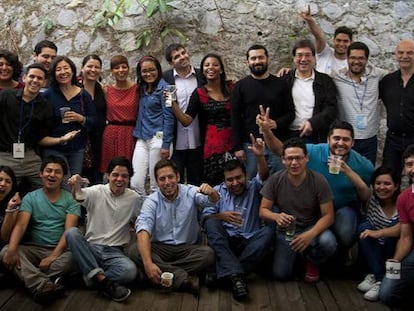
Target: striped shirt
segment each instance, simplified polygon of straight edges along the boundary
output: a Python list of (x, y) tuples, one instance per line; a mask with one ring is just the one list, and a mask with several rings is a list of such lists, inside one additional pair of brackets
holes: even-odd
[[(370, 224), (376, 229), (374, 230), (379, 230), (385, 228), (391, 227), (398, 223), (399, 219), (397, 208), (391, 217), (388, 217), (384, 212), (377, 198), (373, 195), (372, 195), (368, 204), (367, 215), (367, 219)], [(379, 238), (378, 240), (380, 244), (384, 244), (384, 238)]]

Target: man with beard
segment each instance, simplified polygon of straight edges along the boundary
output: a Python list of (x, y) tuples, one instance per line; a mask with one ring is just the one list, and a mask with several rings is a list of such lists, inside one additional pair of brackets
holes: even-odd
[(377, 150), (377, 134), (379, 129), (380, 119), (380, 106), (378, 101), (379, 93), (378, 87), (381, 80), (388, 72), (376, 67), (368, 63), (369, 53), (369, 49), (367, 45), (361, 42), (353, 42), (348, 48), (347, 52), (348, 68), (344, 68), (331, 74), (332, 78), (338, 90), (338, 100), (339, 118), (348, 122), (353, 126), (355, 133), (354, 149), (367, 158), (375, 165)]
[(347, 47), (351, 44), (353, 35), (352, 30), (347, 27), (343, 26), (337, 28), (334, 33), (333, 44), (334, 48), (329, 47), (322, 30), (311, 15), (310, 7), (309, 5), (307, 10), (300, 12), (301, 17), (308, 25), (310, 31), (315, 38), (316, 50), (316, 69), (320, 72), (328, 74), (348, 66), (347, 65)]
[[(336, 236), (339, 243), (339, 256), (345, 256), (347, 250), (351, 248), (356, 241), (356, 235), (359, 212), (361, 205), (359, 194), (363, 195), (365, 192), (359, 185), (360, 180), (357, 175), (369, 186), (372, 174), (374, 171), (374, 166), (370, 161), (351, 148), (354, 143), (354, 131), (352, 125), (345, 121), (336, 120), (330, 126), (327, 139), (327, 143), (311, 144), (306, 144), (309, 160), (307, 167), (323, 175), (327, 180), (333, 192), (335, 217), (332, 229)], [(276, 137), (275, 137), (270, 129), (269, 112), (262, 110), (260, 115), (257, 116), (257, 121), (263, 133), (265, 141), (269, 148), (274, 152), (281, 155), (283, 150), (283, 143)], [(329, 172), (329, 164), (333, 155), (341, 156), (340, 163), (340, 174), (333, 174)], [(345, 258), (345, 262), (351, 264), (347, 259), (353, 258)]]
[[(256, 137), (260, 135), (258, 127), (255, 120), (256, 116), (259, 112), (259, 105), (270, 108), (271, 118), (274, 122), (273, 127), (274, 134), (281, 138), (285, 137), (287, 131), (290, 124), (295, 119), (295, 110), (290, 92), (287, 83), (281, 79), (269, 73), (268, 66), (269, 62), (268, 51), (263, 45), (253, 45), (248, 50), (246, 54), (248, 64), (251, 74), (236, 83), (231, 95), (231, 123), (235, 146), (235, 155), (241, 162), (245, 162), (248, 179), (252, 179), (256, 174), (257, 170), (257, 164), (254, 154), (249, 150), (250, 144), (250, 132)], [(270, 174), (282, 168), (281, 159), (270, 152), (266, 149), (265, 154), (267, 162), (270, 167)]]
[(410, 39), (406, 39), (400, 41), (396, 48), (395, 55), (400, 68), (384, 77), (379, 86), (380, 90), (380, 97), (383, 102), (387, 112), (387, 125), (388, 129), (386, 137), (383, 155), (384, 165), (391, 167), (397, 172), (400, 173), (402, 169), (401, 156), (403, 152), (409, 144), (414, 144), (414, 49), (414, 40)]
[[(202, 180), (202, 149), (201, 145), (199, 121), (198, 116), (194, 118), (191, 124), (185, 127), (179, 122), (175, 122), (174, 149), (172, 160), (178, 165), (180, 176), (188, 183), (194, 185), (200, 185)], [(193, 92), (197, 87), (202, 85), (202, 75), (199, 69), (194, 68), (191, 64), (189, 54), (183, 45), (176, 43), (170, 45), (166, 48), (165, 55), (166, 59), (172, 68), (163, 73), (163, 78), (170, 84), (177, 86), (176, 94), (177, 102), (181, 110), (185, 112), (188, 106), (190, 98)]]
[[(410, 296), (413, 292), (414, 284), (414, 217), (413, 209), (414, 199), (414, 185), (412, 184), (399, 195), (396, 206), (398, 210), (401, 232), (399, 241), (394, 255), (392, 260), (401, 263), (400, 274), (400, 279), (392, 279), (385, 277), (381, 284), (379, 296), (381, 301), (391, 306), (401, 306), (405, 303), (405, 307), (412, 307), (412, 297), (410, 300)], [(414, 145), (409, 145), (403, 154), (402, 159), (406, 175), (410, 178), (411, 184), (414, 180)]]

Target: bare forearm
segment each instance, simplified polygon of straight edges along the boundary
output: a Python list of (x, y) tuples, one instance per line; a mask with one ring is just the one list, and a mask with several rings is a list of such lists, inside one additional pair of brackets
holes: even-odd
[(394, 259), (398, 261), (400, 261), (406, 257), (412, 249), (412, 239), (411, 239), (407, 237), (401, 237), (397, 244), (396, 251), (394, 255)]
[(259, 175), (261, 180), (263, 181), (267, 179), (269, 175), (269, 169), (266, 161), (264, 155), (259, 155), (261, 156), (256, 156), (258, 172)]
[(267, 146), (269, 147), (271, 151), (277, 155), (281, 156), (282, 154), (283, 147), (283, 143), (276, 137), (270, 129), (263, 131), (263, 136)]
[(193, 118), (181, 110), (176, 102), (173, 102), (172, 109), (174, 115), (181, 124), (186, 127), (186, 126), (190, 125), (193, 120)]
[(140, 231), (137, 235), (137, 247), (144, 265), (144, 266), (152, 263), (151, 248), (151, 243), (149, 234), (145, 231)]

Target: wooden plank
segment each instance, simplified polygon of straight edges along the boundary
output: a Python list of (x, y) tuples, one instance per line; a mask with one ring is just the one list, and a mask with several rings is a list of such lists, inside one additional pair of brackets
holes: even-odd
[(298, 282), (299, 287), (301, 292), (302, 299), (306, 310), (326, 310), (325, 306), (317, 288), (315, 284), (308, 284), (304, 282)]
[(297, 282), (285, 282), (270, 281), (269, 292), (271, 304), (273, 310), (284, 311), (302, 311), (306, 310), (305, 306), (301, 297), (301, 293), (299, 288)]
[(322, 301), (324, 305), (326, 310), (333, 311), (338, 311), (340, 310), (336, 302), (335, 298), (327, 285), (325, 281), (321, 281), (316, 284), (316, 287), (319, 293), (320, 298)]
[[(3, 287), (0, 291), (0, 308), (8, 302), (15, 294), (16, 290), (13, 288), (7, 288), (3, 289)], [(4, 285), (6, 284), (1, 284)]]
[(269, 292), (268, 288), (269, 286), (269, 281), (262, 278), (257, 278), (257, 276), (254, 280), (249, 280), (248, 284), (249, 292), (249, 296), (250, 298), (246, 306), (245, 304), (246, 310), (253, 311), (261, 311), (272, 310)]

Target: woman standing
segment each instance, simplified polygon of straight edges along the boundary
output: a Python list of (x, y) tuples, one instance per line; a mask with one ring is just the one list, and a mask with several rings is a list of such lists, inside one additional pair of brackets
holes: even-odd
[(94, 54), (90, 54), (85, 57), (82, 62), (81, 74), (78, 81), (82, 84), (84, 89), (88, 92), (92, 99), (96, 112), (96, 120), (95, 125), (89, 133), (89, 138), (92, 154), (92, 167), (84, 167), (83, 175), (86, 175), (92, 184), (102, 183), (102, 173), (100, 173), (99, 166), (101, 162), (101, 155), (103, 134), (106, 123), (106, 101), (104, 92), (102, 86), (99, 81), (101, 77), (102, 61), (98, 55)]
[[(92, 102), (91, 96), (84, 90), (77, 85), (76, 67), (72, 60), (65, 56), (57, 56), (52, 64), (51, 71), (51, 86), (42, 94), (53, 105), (54, 119), (54, 124), (50, 136), (55, 137), (61, 137), (69, 132), (79, 133), (69, 141), (65, 141), (60, 144), (46, 147), (43, 152), (44, 157), (51, 155), (61, 156), (66, 162), (69, 170), (68, 176), (75, 174), (81, 174), (84, 149), (87, 137), (87, 132), (93, 128), (96, 118), (95, 107)], [(61, 115), (61, 108), (68, 110)]]
[(0, 52), (0, 91), (4, 89), (20, 88), (24, 88), (24, 83), (18, 81), (21, 74), (22, 70), (22, 66), (19, 60), (18, 55), (11, 52), (7, 50), (2, 49)]
[(364, 298), (371, 301), (378, 300), (378, 295), (381, 283), (385, 273), (385, 261), (389, 258), (393, 257), (400, 232), (399, 216), (396, 207), (396, 202), (399, 192), (398, 176), (391, 169), (384, 167), (379, 167), (375, 171), (372, 177), (373, 192), (371, 195), (367, 205), (367, 217), (366, 221), (359, 225), (358, 229), (360, 249), (368, 265), (370, 272), (362, 282), (358, 286), (358, 290), (364, 292)]
[(201, 62), (200, 68), (206, 81), (203, 87), (197, 88), (193, 93), (190, 99), (189, 105), (185, 113), (180, 110), (176, 101), (173, 101), (173, 111), (177, 119), (186, 127), (190, 124), (197, 114), (199, 115), (201, 136), (203, 141), (204, 176), (203, 180), (211, 185), (219, 185), (222, 181), (222, 169), (221, 164), (225, 162), (228, 157), (232, 157), (231, 153), (234, 146), (232, 136), (230, 120), (230, 90), (232, 85), (226, 83), (226, 77), (223, 63), (221, 57), (213, 53), (205, 55)]
[(1, 237), (0, 246), (8, 243), (12, 230), (15, 224), (19, 208), (20, 203), (20, 199), (19, 195), (17, 191), (17, 182), (16, 177), (13, 171), (10, 167), (6, 166), (0, 166), (0, 219)]
[(137, 141), (135, 147), (133, 158), (133, 164), (134, 174), (131, 180), (131, 187), (137, 190), (140, 195), (145, 195), (145, 181), (148, 173), (150, 177), (150, 191), (156, 190), (156, 184), (153, 170), (156, 163), (161, 159), (168, 159), (170, 156), (170, 149), (173, 137), (174, 122), (174, 118), (171, 107), (166, 107), (163, 93), (167, 82), (162, 79), (162, 70), (159, 61), (155, 58), (149, 55), (141, 58), (138, 63), (137, 68), (137, 76), (140, 87), (140, 107), (136, 124), (133, 134)]
[(137, 84), (132, 82), (129, 78), (129, 74), (130, 68), (126, 57), (121, 55), (116, 55), (111, 58), (110, 64), (111, 74), (115, 80), (115, 84), (106, 87), (106, 101), (107, 105), (106, 112), (106, 116), (107, 124), (104, 131), (102, 141), (102, 147), (100, 171), (105, 172), (108, 164), (114, 156), (124, 156), (131, 161), (134, 148), (134, 139), (132, 133), (135, 125), (138, 108), (138, 99)]

